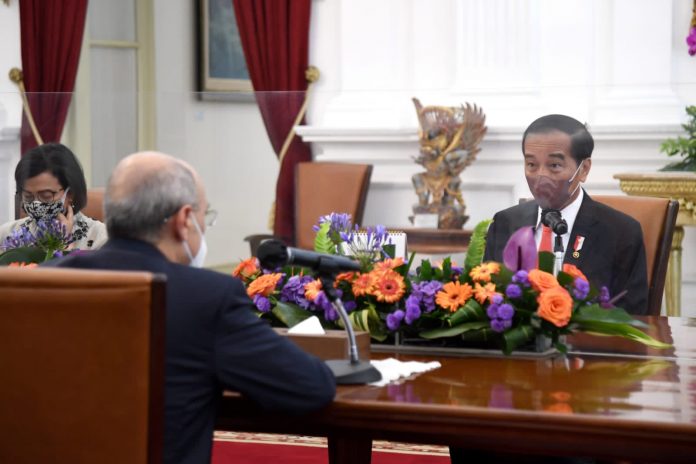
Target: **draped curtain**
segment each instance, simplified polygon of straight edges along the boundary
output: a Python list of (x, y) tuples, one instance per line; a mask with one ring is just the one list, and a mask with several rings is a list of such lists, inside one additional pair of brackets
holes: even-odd
[[(311, 0), (233, 0), (235, 14), (249, 73), (265, 126), (274, 151), (279, 155), (285, 138), (291, 129), (302, 104), (307, 86), (305, 72), (308, 66), (308, 49)], [(285, 156), (281, 162), (276, 188), (274, 234), (289, 243), (294, 243), (295, 206), (295, 167), (299, 162), (312, 160), (309, 147), (295, 136)]]
[[(87, 0), (21, 0), (19, 4), (21, 40), (21, 53), (24, 82), (30, 107), (40, 134), (44, 142), (59, 142), (72, 96), (78, 66), (87, 9)], [(25, 115), (23, 115), (21, 132), (21, 152), (24, 153), (37, 145)]]

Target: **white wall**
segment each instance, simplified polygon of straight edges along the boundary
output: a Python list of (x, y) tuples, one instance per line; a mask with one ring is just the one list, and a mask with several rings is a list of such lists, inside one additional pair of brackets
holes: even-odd
[[(314, 2), (311, 60), (323, 72), (310, 111), (309, 124), (299, 130), (305, 141), (311, 142), (315, 159), (371, 163), (374, 169), (364, 223), (406, 227), (416, 198), (410, 177), (422, 169), (411, 160), (418, 153), (417, 120), (411, 97), (417, 96), (424, 105), (458, 105), (469, 101), (484, 108), (489, 129), (477, 161), (461, 175), (470, 227), (529, 194), (522, 172), (520, 141), (524, 128), (538, 116), (558, 111), (588, 122), (596, 140), (593, 168), (585, 188), (592, 194), (620, 194), (616, 173), (654, 171), (672, 161), (658, 151), (661, 141), (678, 133), (686, 104), (696, 104), (696, 58), (689, 57), (685, 41), (692, 9), (690, 0), (416, 0), (339, 0)], [(696, 229), (690, 228), (684, 240), (683, 307), (688, 314), (696, 315)]]
[(218, 223), (206, 233), (209, 249), (206, 266), (235, 262), (249, 257), (249, 246), (242, 238), (252, 233), (268, 233), (268, 216), (275, 194), (275, 181), (278, 170), (278, 163), (267, 136), (257, 106), (253, 103), (215, 102), (200, 101), (195, 94), (195, 19), (194, 2), (154, 0), (157, 107), (157, 149), (186, 160), (199, 171), (204, 180), (211, 206), (219, 211)]

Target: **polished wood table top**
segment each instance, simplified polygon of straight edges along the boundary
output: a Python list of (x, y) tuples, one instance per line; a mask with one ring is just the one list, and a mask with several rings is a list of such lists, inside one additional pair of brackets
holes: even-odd
[[(671, 350), (654, 350), (604, 337), (575, 337), (568, 341), (573, 346), (570, 355), (534, 358), (491, 356), (437, 357), (442, 367), (390, 385), (340, 387), (334, 403), (324, 410), (300, 419), (261, 412), (258, 407), (234, 394), (225, 394), (219, 425), (221, 429), (259, 431), (340, 437), (341, 454), (332, 453), (332, 462), (370, 462), (363, 449), (374, 439), (381, 439), (451, 445), (485, 450), (553, 455), (652, 460), (663, 462), (696, 462), (696, 320), (672, 318), (651, 318), (654, 336), (675, 345)], [(393, 356), (403, 360), (432, 361), (432, 357), (400, 354)]]

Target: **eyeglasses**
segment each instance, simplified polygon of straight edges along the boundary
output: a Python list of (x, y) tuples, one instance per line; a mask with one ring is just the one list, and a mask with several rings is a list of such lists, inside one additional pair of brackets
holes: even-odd
[(47, 189), (43, 190), (34, 193), (22, 190), (21, 195), (22, 201), (27, 202), (31, 202), (37, 200), (46, 203), (54, 201), (57, 194), (65, 190), (64, 189), (60, 189), (57, 191)]
[(216, 222), (218, 214), (217, 210), (209, 208), (205, 211), (204, 219), (205, 225), (209, 228), (214, 226)]

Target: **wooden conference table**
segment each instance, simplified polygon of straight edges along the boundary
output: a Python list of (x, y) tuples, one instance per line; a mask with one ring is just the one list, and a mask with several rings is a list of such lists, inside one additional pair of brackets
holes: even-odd
[[(335, 401), (322, 411), (300, 418), (262, 412), (250, 402), (232, 392), (224, 395), (217, 429), (296, 434), (329, 437), (329, 456), (332, 463), (369, 463), (372, 439), (460, 446), (473, 449), (564, 456), (580, 456), (666, 462), (696, 462), (696, 319), (647, 318), (654, 327), (651, 334), (675, 346), (666, 350), (655, 350), (614, 338), (578, 336), (569, 341), (573, 347), (567, 358), (560, 356), (536, 358), (492, 356), (436, 357), (443, 367), (395, 384), (382, 387), (368, 386), (339, 387)], [(435, 357), (395, 354), (398, 359), (428, 361)], [(391, 356), (387, 353), (373, 353), (373, 358)]]

